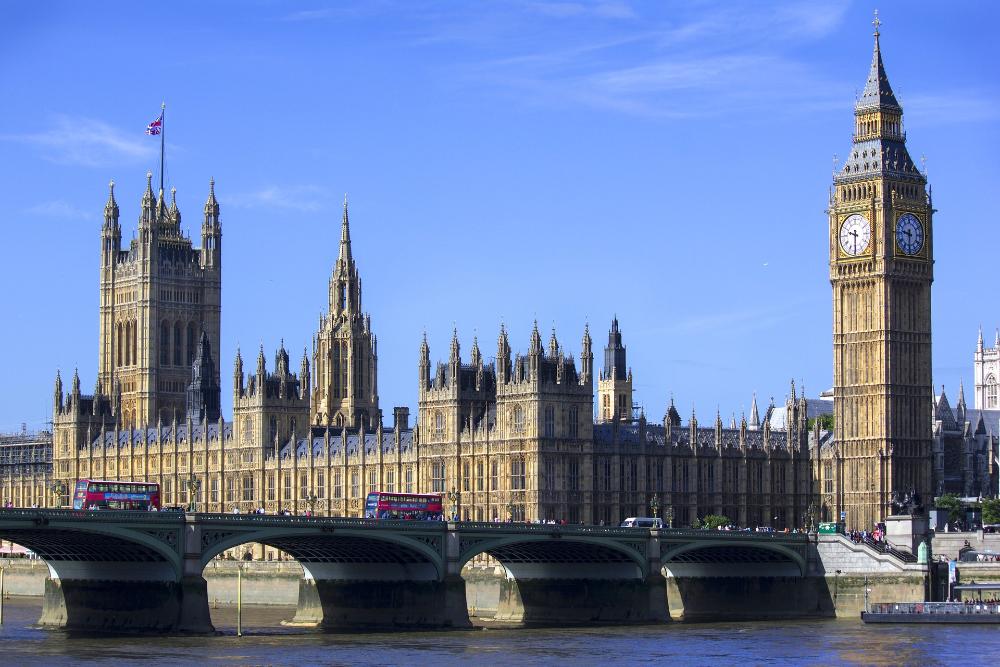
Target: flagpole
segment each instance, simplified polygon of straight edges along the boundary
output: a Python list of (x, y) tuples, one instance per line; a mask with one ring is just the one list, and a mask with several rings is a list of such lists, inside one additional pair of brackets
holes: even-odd
[(165, 102), (161, 102), (161, 124), (160, 128), (161, 144), (161, 158), (160, 181), (160, 193), (163, 193), (164, 183), (164, 158), (165, 126)]

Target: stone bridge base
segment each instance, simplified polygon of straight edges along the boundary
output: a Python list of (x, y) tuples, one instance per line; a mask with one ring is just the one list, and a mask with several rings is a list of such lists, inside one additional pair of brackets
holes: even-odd
[(471, 628), (467, 607), (464, 581), (458, 576), (442, 581), (319, 580), (308, 578), (300, 580), (297, 613), (289, 625), (310, 626), (331, 630), (365, 630), (411, 628)]
[(46, 578), (45, 583), (43, 610), (38, 625), (75, 631), (118, 633), (214, 633), (210, 617), (205, 579), (199, 576), (186, 578), (180, 582), (160, 581), (121, 581), (60, 579)]
[(669, 620), (664, 578), (658, 574), (642, 579), (505, 579), (501, 585), (499, 603), (494, 620), (529, 625), (570, 625), (596, 623), (645, 623)]
[(713, 577), (685, 577), (668, 577), (667, 588), (671, 616), (677, 620), (698, 621), (769, 620), (830, 615), (822, 599), (820, 588), (812, 578), (804, 577), (725, 576)]

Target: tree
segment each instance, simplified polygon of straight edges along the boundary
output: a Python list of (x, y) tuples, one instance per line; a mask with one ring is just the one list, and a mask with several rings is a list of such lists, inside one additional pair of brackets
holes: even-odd
[(716, 530), (721, 526), (726, 526), (730, 524), (729, 518), (723, 515), (710, 514), (705, 516), (700, 520), (696, 521), (696, 527), (708, 530)]
[(963, 518), (963, 507), (961, 501), (953, 494), (946, 494), (937, 498), (935, 505), (937, 509), (948, 511), (949, 521), (953, 522)]
[(992, 499), (984, 499), (982, 502), (982, 520), (983, 524), (995, 524), (1000, 523), (1000, 498), (996, 498)]

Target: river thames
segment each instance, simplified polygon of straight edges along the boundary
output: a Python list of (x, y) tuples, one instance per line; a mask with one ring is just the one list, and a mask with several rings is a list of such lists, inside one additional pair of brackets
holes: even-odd
[(244, 637), (236, 637), (236, 608), (213, 609), (213, 621), (220, 634), (213, 636), (181, 637), (119, 637), (75, 635), (32, 627), (41, 612), (40, 598), (12, 598), (6, 601), (1, 631), (3, 663), (12, 665), (145, 664), (254, 665), (472, 665), (604, 665), (608, 664), (755, 665), (973, 665), (993, 663), (1000, 646), (1000, 630), (995, 626), (957, 626), (935, 625), (866, 626), (855, 620), (837, 620), (743, 623), (686, 624), (560, 629), (480, 629), (467, 631), (330, 634), (281, 627), (280, 621), (293, 615), (292, 607), (245, 607), (243, 618)]

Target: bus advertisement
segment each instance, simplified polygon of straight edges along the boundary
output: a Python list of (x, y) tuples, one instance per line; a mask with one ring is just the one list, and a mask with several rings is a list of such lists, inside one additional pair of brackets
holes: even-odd
[(155, 511), (160, 509), (160, 495), (158, 483), (92, 480), (80, 479), (77, 483), (73, 501), (73, 508), (77, 510), (134, 510)]
[(382, 519), (425, 520), (442, 520), (442, 497), (438, 494), (417, 494), (374, 492), (368, 494), (366, 499), (365, 518)]

